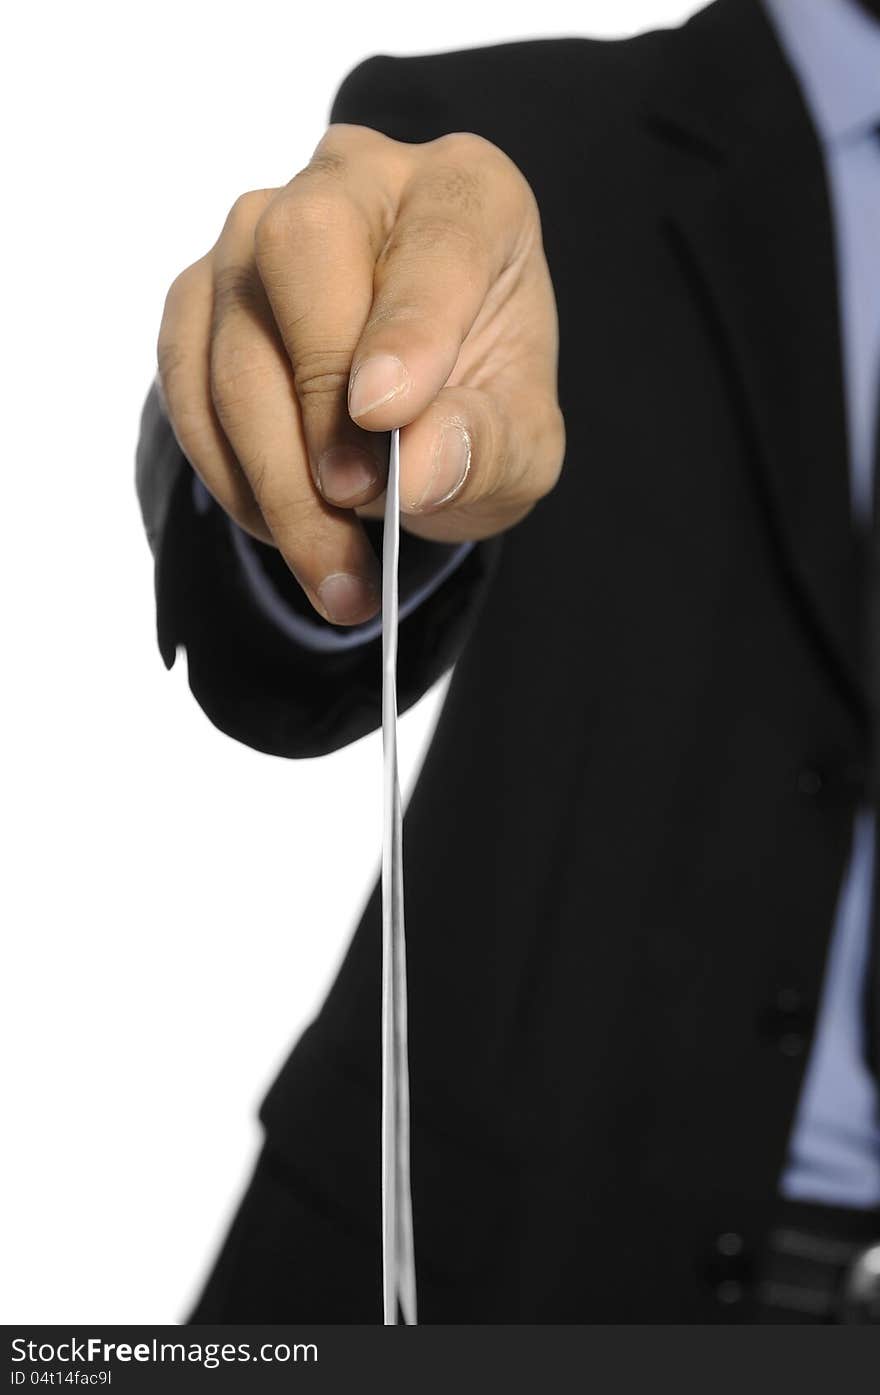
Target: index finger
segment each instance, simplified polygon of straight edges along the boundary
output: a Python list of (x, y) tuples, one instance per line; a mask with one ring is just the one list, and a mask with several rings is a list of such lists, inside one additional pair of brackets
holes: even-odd
[(352, 417), (372, 430), (387, 430), (414, 422), (450, 380), (463, 344), (483, 311), (491, 315), (490, 294), (509, 267), (514, 272), (539, 224), (529, 188), (511, 160), (489, 142), (471, 133), (455, 133), (421, 145), (418, 163), (401, 191), (393, 226), (380, 252), (375, 269), (373, 304), (354, 354), (348, 406)]
[(346, 400), (352, 353), (371, 309), (375, 262), (385, 234), (388, 212), (397, 202), (389, 160), (378, 158), (378, 146), (396, 144), (363, 127), (330, 128), (307, 168), (295, 176), (264, 211), (255, 227), (254, 246), (258, 270), (291, 365), (312, 475), (329, 501), (354, 507), (379, 494), (384, 487), (385, 445), (359, 428), (349, 417)]

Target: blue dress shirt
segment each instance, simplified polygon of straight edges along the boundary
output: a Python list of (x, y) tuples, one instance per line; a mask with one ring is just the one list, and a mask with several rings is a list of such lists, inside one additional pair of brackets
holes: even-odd
[[(827, 172), (836, 244), (845, 394), (849, 439), (851, 495), (855, 516), (864, 521), (870, 517), (877, 391), (880, 384), (880, 100), (880, 25), (854, 0), (765, 0), (766, 7), (801, 86), (820, 139)], [(874, 842), (872, 812), (863, 809), (855, 819), (850, 860), (841, 890), (828, 955), (817, 1026), (781, 1180), (782, 1194), (795, 1199), (858, 1207), (880, 1206), (880, 1123), (876, 1084), (864, 1061), (862, 991), (870, 939), (872, 869)]]
[[(836, 244), (852, 502), (856, 518), (867, 519), (871, 505), (874, 421), (880, 373), (880, 77), (880, 25), (853, 0), (763, 0), (802, 91), (821, 142), (829, 186)], [(842, 885), (831, 938), (816, 1029), (780, 1186), (783, 1195), (796, 1199), (855, 1207), (880, 1206), (880, 1121), (877, 1088), (864, 1060), (861, 997), (869, 943), (874, 834), (872, 813), (865, 808), (855, 817), (849, 866)], [(230, 522), (239, 558), (252, 590), (279, 627), (297, 642), (322, 651), (349, 647), (374, 639), (382, 626), (379, 618), (345, 631), (303, 618), (284, 603), (256, 561), (249, 537)], [(401, 618), (411, 613), (458, 565), (472, 545), (468, 544), (445, 554), (432, 581), (401, 601)], [(210, 507), (206, 490), (195, 480), (197, 502)]]

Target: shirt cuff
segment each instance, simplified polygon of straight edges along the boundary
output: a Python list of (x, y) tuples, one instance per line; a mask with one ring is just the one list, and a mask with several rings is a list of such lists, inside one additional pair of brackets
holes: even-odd
[[(295, 610), (277, 589), (258, 559), (255, 541), (225, 513), (235, 552), (252, 596), (268, 619), (293, 642), (315, 652), (338, 653), (365, 645), (381, 635), (382, 613), (363, 623), (348, 627), (333, 626), (316, 615), (314, 621)], [(403, 577), (398, 620), (403, 621), (436, 592), (446, 579), (456, 571), (475, 545), (469, 540), (454, 547), (438, 549), (438, 565), (430, 575), (406, 593)], [(193, 500), (196, 511), (202, 515), (217, 505), (200, 479), (193, 475)]]

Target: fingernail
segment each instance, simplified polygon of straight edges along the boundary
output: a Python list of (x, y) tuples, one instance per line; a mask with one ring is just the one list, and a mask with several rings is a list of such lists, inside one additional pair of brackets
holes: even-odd
[(334, 624), (353, 624), (370, 617), (376, 610), (379, 596), (378, 587), (370, 578), (345, 572), (329, 574), (319, 586), (316, 593), (320, 606), (327, 619)]
[(403, 363), (395, 356), (387, 354), (379, 354), (366, 359), (355, 371), (349, 389), (349, 412), (352, 417), (359, 417), (406, 391), (410, 384), (409, 376)]
[(343, 504), (362, 495), (377, 482), (379, 471), (378, 461), (359, 446), (342, 444), (329, 447), (320, 456), (316, 470), (318, 486), (325, 497), (332, 502)]
[(434, 455), (430, 474), (422, 493), (409, 506), (410, 511), (417, 511), (439, 505), (451, 499), (462, 487), (469, 472), (471, 460), (471, 448), (468, 433), (459, 425), (449, 422), (442, 430)]

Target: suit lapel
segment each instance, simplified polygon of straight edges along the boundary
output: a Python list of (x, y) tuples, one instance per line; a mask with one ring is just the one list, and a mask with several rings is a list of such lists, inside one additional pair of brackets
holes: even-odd
[(680, 31), (677, 58), (651, 96), (647, 120), (660, 139), (679, 145), (681, 160), (669, 186), (668, 229), (708, 301), (743, 398), (755, 443), (758, 469), (784, 561), (804, 616), (851, 696), (864, 708), (865, 678), (862, 642), (862, 551), (851, 514), (833, 230), (821, 152), (795, 82), (757, 0), (718, 0)]

